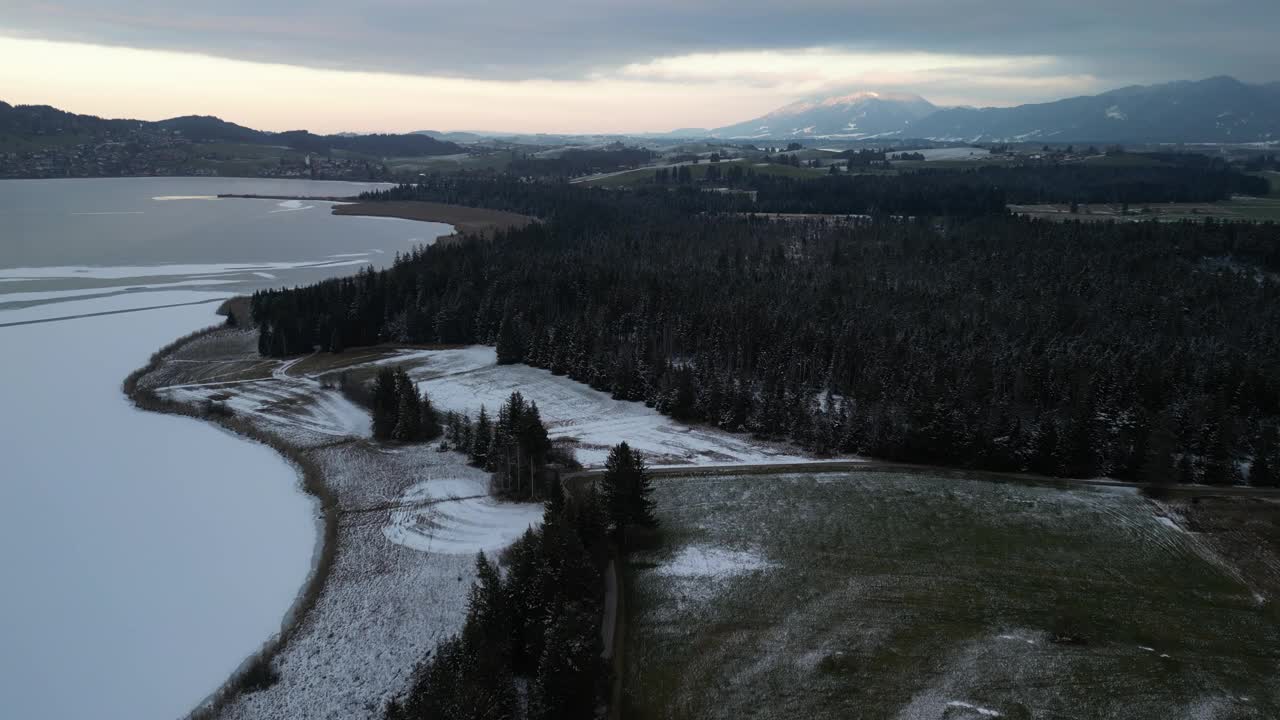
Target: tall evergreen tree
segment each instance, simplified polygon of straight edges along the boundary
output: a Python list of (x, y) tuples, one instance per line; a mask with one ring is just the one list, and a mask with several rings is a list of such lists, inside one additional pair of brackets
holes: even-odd
[(487, 467), (489, 450), (492, 443), (492, 426), (485, 408), (482, 404), (479, 415), (472, 432), (471, 444), (469, 452), (471, 464), (482, 468)]
[(1280, 469), (1276, 464), (1276, 454), (1280, 447), (1277, 443), (1277, 434), (1275, 429), (1271, 428), (1264, 432), (1255, 444), (1253, 459), (1250, 466), (1249, 479), (1250, 484), (1257, 487), (1273, 487), (1280, 486)]
[(1142, 482), (1160, 485), (1173, 484), (1179, 480), (1179, 473), (1174, 461), (1174, 452), (1176, 441), (1172, 420), (1167, 413), (1162, 413), (1151, 428), (1145, 443), (1145, 453), (1137, 480)]
[(423, 389), (419, 403), (419, 410), (420, 414), (419, 429), (421, 439), (427, 441), (433, 440), (441, 436), (443, 431), (438, 414), (426, 391)]
[(416, 387), (402, 367), (395, 370), (395, 389), (397, 400), (396, 422), (392, 432), (392, 438), (404, 442), (414, 442), (422, 439), (421, 424), (422, 419), (419, 396)]
[(594, 610), (572, 603), (565, 608), (547, 625), (543, 650), (530, 692), (529, 719), (534, 720), (591, 720), (597, 716), (596, 710), (599, 702), (599, 680), (603, 674), (600, 668), (601, 662), (600, 635), (593, 617)]
[(394, 369), (389, 367), (380, 368), (374, 380), (372, 411), (373, 436), (377, 439), (384, 440), (391, 439), (397, 425), (399, 409), (399, 397), (397, 391), (397, 381)]
[(625, 441), (611, 449), (606, 462), (604, 474), (601, 481), (602, 493), (612, 527), (624, 538), (627, 531), (634, 527), (655, 527), (657, 523), (651, 496), (652, 487), (643, 458), (631, 449)]
[(503, 316), (496, 339), (496, 348), (497, 360), (499, 364), (512, 364), (521, 362), (524, 358), (524, 345), (517, 326), (511, 315)]

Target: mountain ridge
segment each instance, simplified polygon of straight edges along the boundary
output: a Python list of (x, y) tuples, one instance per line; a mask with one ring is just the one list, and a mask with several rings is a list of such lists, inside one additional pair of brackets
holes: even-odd
[(209, 115), (186, 115), (155, 121), (128, 119), (108, 119), (93, 115), (73, 113), (46, 105), (13, 105), (0, 100), (0, 134), (33, 137), (77, 134), (103, 138), (141, 132), (156, 135), (165, 135), (199, 143), (220, 142), (285, 145), (300, 151), (322, 153), (332, 150), (343, 150), (381, 156), (397, 155), (414, 156), (446, 155), (461, 152), (462, 148), (454, 143), (419, 134), (368, 134), (354, 135), (346, 133), (322, 135), (303, 130), (277, 132), (257, 130)]
[(797, 101), (754, 119), (710, 131), (710, 136), (740, 139), (771, 138), (830, 137), (853, 139), (870, 139), (908, 127), (911, 123), (936, 111), (937, 107), (920, 96), (908, 93), (874, 90), (863, 90), (833, 96)]
[(866, 91), (795, 102), (754, 119), (712, 130), (709, 136), (730, 139), (920, 139), (969, 142), (1084, 142), (1231, 143), (1280, 141), (1280, 83), (1247, 84), (1228, 76), (1215, 76), (1201, 80), (1126, 86), (1101, 93), (1003, 108), (941, 108), (914, 94)]

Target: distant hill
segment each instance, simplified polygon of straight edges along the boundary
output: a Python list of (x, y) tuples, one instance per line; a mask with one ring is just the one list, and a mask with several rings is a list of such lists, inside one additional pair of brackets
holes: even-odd
[(1159, 85), (1126, 87), (1101, 94), (1008, 108), (954, 109), (939, 111), (917, 123), (910, 131), (922, 137), (973, 142), (981, 141), (1174, 142), (1238, 143), (1280, 140), (1280, 84), (1249, 85), (1229, 77), (1217, 77), (1195, 82), (1184, 81)]
[(416, 131), (412, 134), (432, 137), (438, 140), (456, 143), (473, 143), (478, 142), (489, 136), (472, 132), (460, 131), (444, 132), (429, 130)]
[(256, 130), (210, 116), (183, 116), (155, 122), (123, 119), (105, 119), (95, 116), (70, 113), (48, 106), (16, 105), (0, 102), (0, 134), (24, 140), (70, 136), (103, 140), (117, 138), (126, 134), (168, 136), (196, 143), (220, 142), (280, 146), (286, 146), (300, 151), (322, 153), (332, 150), (343, 150), (377, 157), (446, 155), (463, 151), (457, 144), (418, 134), (318, 135), (304, 130), (273, 132)]
[(1250, 85), (1229, 77), (1215, 77), (1204, 80), (1122, 88), (1097, 95), (1005, 108), (938, 108), (919, 96), (890, 93), (865, 92), (794, 103), (756, 119), (712, 130), (713, 137), (767, 139), (838, 138), (844, 139), (909, 138), (970, 142), (1215, 143), (1280, 141), (1280, 83)]
[(858, 92), (850, 94), (794, 103), (752, 120), (712, 130), (710, 136), (731, 139), (791, 139), (809, 137), (860, 139), (902, 135), (917, 121), (935, 112), (937, 107), (918, 95), (881, 92)]

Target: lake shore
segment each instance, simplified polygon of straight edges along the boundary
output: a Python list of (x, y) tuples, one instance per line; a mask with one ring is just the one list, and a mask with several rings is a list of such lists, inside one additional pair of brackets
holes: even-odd
[[(378, 719), (387, 701), (403, 692), (413, 669), (428, 650), (460, 630), (474, 569), (474, 552), (425, 551), (390, 542), (384, 529), (392, 512), (431, 512), (442, 499), (415, 497), (410, 490), (427, 480), (475, 487), (467, 495), (486, 492), (488, 474), (467, 465), (465, 455), (438, 451), (433, 444), (400, 445), (370, 441), (366, 428), (320, 428), (309, 413), (332, 410), (340, 395), (325, 384), (324, 377), (345, 367), (363, 367), (395, 354), (394, 348), (370, 349), (344, 354), (335, 369), (313, 370), (320, 358), (264, 359), (257, 355), (254, 329), (214, 326), (172, 342), (126, 380), (123, 388), (138, 408), (206, 420), (241, 437), (270, 446), (297, 468), (301, 490), (316, 499), (322, 512), (319, 537), (310, 572), (275, 636), (269, 638), (215, 691), (186, 716), (192, 720), (299, 716), (316, 717), (339, 709), (343, 717)], [(201, 400), (200, 393), (224, 391), (229, 395), (242, 392), (251, 409), (233, 400)]]
[(218, 198), (325, 201), (337, 203), (332, 208), (332, 215), (391, 218), (440, 223), (452, 225), (457, 230), (454, 234), (438, 238), (436, 242), (445, 243), (455, 241), (463, 236), (474, 235), (491, 238), (499, 231), (524, 227), (537, 220), (533, 217), (505, 211), (425, 201), (361, 201), (358, 197), (238, 194), (220, 194)]
[[(130, 374), (123, 382), (122, 389), (134, 406), (145, 411), (183, 416), (212, 422), (219, 427), (243, 438), (266, 445), (280, 454), (298, 471), (299, 485), (320, 507), (319, 531), (308, 578), (284, 616), (279, 633), (267, 639), (259, 649), (244, 660), (222, 685), (198, 704), (188, 716), (194, 720), (217, 717), (245, 688), (257, 681), (315, 605), (332, 568), (337, 545), (338, 520), (336, 499), (315, 462), (282, 438), (231, 415), (220, 416), (202, 411), (199, 407), (163, 398), (152, 389), (150, 377), (164, 369), (167, 362), (197, 341), (212, 336), (225, 329), (224, 325), (213, 325), (180, 338), (156, 351), (146, 365)], [(225, 301), (218, 311), (222, 315), (243, 304), (245, 298), (237, 297)]]

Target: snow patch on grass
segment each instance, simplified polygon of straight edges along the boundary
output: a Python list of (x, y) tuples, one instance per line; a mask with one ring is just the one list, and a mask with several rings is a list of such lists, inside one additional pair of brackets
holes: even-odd
[(768, 569), (773, 565), (756, 552), (732, 550), (710, 546), (692, 545), (683, 548), (669, 560), (661, 564), (656, 570), (658, 574), (675, 577), (728, 577)]
[(345, 437), (366, 438), (371, 435), (371, 419), (369, 413), (347, 399), (336, 390), (321, 388), (318, 382), (304, 378), (273, 378), (229, 384), (216, 382), (204, 385), (168, 388), (160, 393), (174, 400), (193, 403), (210, 402), (223, 403), (238, 415), (255, 416), (275, 432), (302, 446), (306, 446)]
[(542, 522), (543, 506), (537, 503), (506, 503), (489, 496), (485, 483), (474, 480), (449, 479), (420, 483), (409, 488), (401, 499), (402, 507), (391, 512), (390, 519), (382, 532), (390, 542), (419, 551), (455, 555), (472, 555), (481, 551), (489, 553), (504, 548), (520, 537), (527, 529)]
[(963, 701), (949, 701), (946, 706), (972, 711), (982, 717), (1001, 717), (1001, 713), (997, 711), (982, 707)]

